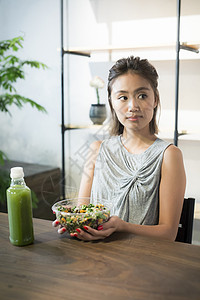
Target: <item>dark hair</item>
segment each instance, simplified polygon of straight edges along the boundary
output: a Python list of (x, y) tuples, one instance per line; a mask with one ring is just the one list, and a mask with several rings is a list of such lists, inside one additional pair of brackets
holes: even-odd
[(132, 72), (141, 76), (147, 80), (150, 84), (154, 92), (155, 97), (157, 101), (157, 105), (154, 109), (153, 117), (149, 125), (149, 129), (151, 134), (158, 133), (158, 128), (157, 124), (156, 119), (157, 110), (160, 105), (160, 101), (158, 89), (157, 90), (158, 84), (158, 75), (156, 69), (151, 65), (147, 59), (140, 59), (139, 57), (129, 56), (131, 57), (119, 59), (113, 66), (109, 71), (108, 80), (108, 84), (107, 88), (108, 92), (108, 98), (111, 111), (111, 120), (110, 135), (119, 135), (123, 133), (124, 126), (120, 123), (113, 108), (111, 98), (112, 85), (114, 81), (117, 77), (127, 73)]

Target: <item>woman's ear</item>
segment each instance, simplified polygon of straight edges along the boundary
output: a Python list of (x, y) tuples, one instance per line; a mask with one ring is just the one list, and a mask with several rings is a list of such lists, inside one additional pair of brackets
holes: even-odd
[(154, 104), (154, 108), (156, 108), (158, 105), (159, 99), (159, 95), (158, 90), (155, 94)]

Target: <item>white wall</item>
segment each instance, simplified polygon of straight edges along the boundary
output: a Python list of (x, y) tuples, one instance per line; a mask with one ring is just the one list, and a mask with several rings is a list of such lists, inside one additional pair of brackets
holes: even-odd
[[(7, 153), (10, 159), (52, 165), (61, 166), (61, 134), (60, 125), (61, 121), (60, 102), (60, 44), (60, 0), (0, 0), (0, 35), (1, 40), (24, 34), (24, 48), (19, 54), (24, 58), (40, 60), (49, 66), (48, 71), (26, 69), (27, 76), (26, 81), (18, 82), (17, 87), (20, 93), (36, 100), (47, 109), (48, 115), (43, 114), (32, 109), (27, 105), (22, 111), (12, 107), (12, 118), (2, 113), (0, 115), (0, 148)], [(159, 0), (150, 1), (146, 0), (139, 1), (131, 0), (68, 0), (65, 5), (65, 47), (105, 47), (110, 44), (114, 46), (125, 46), (150, 43), (175, 42), (176, 38), (176, 1), (167, 0), (161, 5)], [(96, 101), (95, 91), (89, 86), (89, 82), (93, 75), (99, 75), (106, 81), (109, 68), (111, 64), (108, 53), (92, 54), (91, 58), (75, 56), (65, 56), (65, 100), (66, 104), (65, 117), (65, 123), (80, 124), (92, 124), (88, 117), (90, 105)], [(127, 52), (116, 52), (110, 57), (113, 61), (120, 57), (132, 54), (148, 58), (156, 67), (160, 75), (159, 85), (163, 110), (160, 122), (163, 132), (168, 131), (172, 137), (174, 121), (175, 66), (175, 49), (164, 51), (146, 51), (142, 50)], [(196, 59), (182, 61), (180, 71), (180, 98), (179, 129), (200, 134), (200, 128), (198, 88), (200, 80), (200, 58), (199, 54), (181, 52), (181, 57)], [(70, 162), (66, 162), (67, 170), (70, 164), (70, 173), (67, 172), (67, 186), (78, 188), (82, 166), (87, 144), (93, 139), (104, 137), (104, 130), (98, 132), (99, 128), (93, 128), (66, 132), (66, 155), (72, 158)], [(198, 183), (200, 164), (199, 154), (200, 148), (200, 141), (180, 141), (179, 145), (183, 152), (188, 180), (186, 195), (195, 197), (200, 202), (200, 194)], [(182, 0), (181, 41), (198, 41), (200, 22), (200, 2), (196, 0)], [(100, 91), (101, 102), (106, 104), (106, 87)]]
[(37, 70), (26, 67), (26, 79), (20, 81), (16, 84), (17, 92), (36, 101), (45, 107), (48, 113), (44, 114), (32, 108), (27, 104), (20, 110), (14, 107), (11, 107), (12, 118), (4, 113), (0, 112), (0, 148), (5, 152), (11, 160), (16, 160), (51, 165), (60, 166), (61, 155), (60, 118), (60, 54), (58, 50), (60, 46), (60, 12), (59, 1), (51, 0), (16, 0), (0, 0), (0, 40), (10, 39), (22, 35), (24, 38), (24, 48), (15, 53), (23, 59), (37, 60), (46, 64), (50, 68), (47, 70)]

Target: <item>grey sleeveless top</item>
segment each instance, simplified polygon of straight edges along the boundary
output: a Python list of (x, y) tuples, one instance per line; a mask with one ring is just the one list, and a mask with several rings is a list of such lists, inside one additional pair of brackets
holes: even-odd
[(116, 215), (125, 221), (137, 224), (150, 225), (158, 224), (159, 212), (159, 188), (163, 155), (165, 150), (170, 144), (158, 138), (155, 141), (149, 148), (142, 153), (138, 154), (132, 154), (128, 152), (121, 142), (121, 136), (115, 136), (102, 141), (95, 165), (94, 176), (91, 193), (91, 202), (95, 204), (97, 198), (103, 204), (111, 209), (111, 215)]

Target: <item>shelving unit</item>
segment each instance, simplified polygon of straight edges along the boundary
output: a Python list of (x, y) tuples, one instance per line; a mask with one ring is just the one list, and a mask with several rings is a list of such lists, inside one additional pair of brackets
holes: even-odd
[(178, 114), (179, 94), (179, 72), (180, 56), (179, 58), (180, 50), (182, 49), (187, 51), (191, 51), (197, 53), (199, 53), (199, 44), (197, 49), (197, 45), (193, 45), (181, 44), (180, 41), (180, 25), (181, 5), (181, 0), (177, 0), (177, 33), (176, 52), (176, 73), (175, 92), (175, 119), (174, 138), (174, 145), (178, 146), (178, 139), (179, 135), (178, 130)]
[(65, 110), (64, 95), (64, 56), (65, 54), (72, 55), (76, 55), (89, 57), (91, 56), (81, 51), (65, 50), (64, 47), (64, 36), (63, 38), (64, 31), (63, 24), (64, 24), (63, 20), (64, 16), (64, 9), (63, 11), (64, 4), (64, 0), (60, 0), (61, 16), (61, 126), (62, 146), (62, 160), (61, 181), (61, 196), (64, 200), (65, 198), (65, 131), (81, 129), (83, 127), (79, 126), (65, 125), (65, 119), (64, 114)]
[(89, 127), (85, 126), (74, 126), (70, 124), (66, 125), (65, 126), (64, 113), (64, 55), (76, 55), (81, 56), (90, 57), (92, 53), (97, 53), (106, 52), (110, 54), (117, 51), (121, 51), (142, 50), (147, 49), (145, 50), (164, 49), (176, 49), (176, 79), (175, 102), (175, 117), (174, 140), (174, 144), (177, 145), (179, 136), (178, 129), (178, 108), (179, 86), (179, 64), (180, 58), (179, 56), (180, 50), (185, 50), (194, 52), (199, 53), (200, 41), (195, 41), (188, 43), (180, 43), (180, 24), (181, 4), (181, 0), (177, 0), (177, 39), (176, 44), (144, 45), (133, 45), (133, 47), (115, 47), (111, 46), (99, 48), (74, 48), (64, 49), (63, 44), (63, 1), (65, 0), (61, 0), (61, 108), (62, 106), (61, 118), (62, 150), (62, 197), (65, 198), (65, 131), (80, 129)]
[[(154, 50), (175, 49), (176, 45), (177, 44), (161, 44), (151, 45), (145, 44), (143, 45), (135, 45), (127, 47), (116, 47), (110, 46), (99, 48), (78, 48), (80, 47), (75, 48), (71, 48), (68, 50), (64, 50), (65, 53), (79, 55), (90, 57), (92, 53), (100, 53), (105, 52), (110, 53), (118, 51), (124, 51), (141, 50), (145, 50), (143, 49), (150, 50)], [(188, 50), (197, 53), (199, 53), (200, 42), (195, 41), (197, 42), (185, 43), (186, 42), (180, 43), (180, 49)]]

